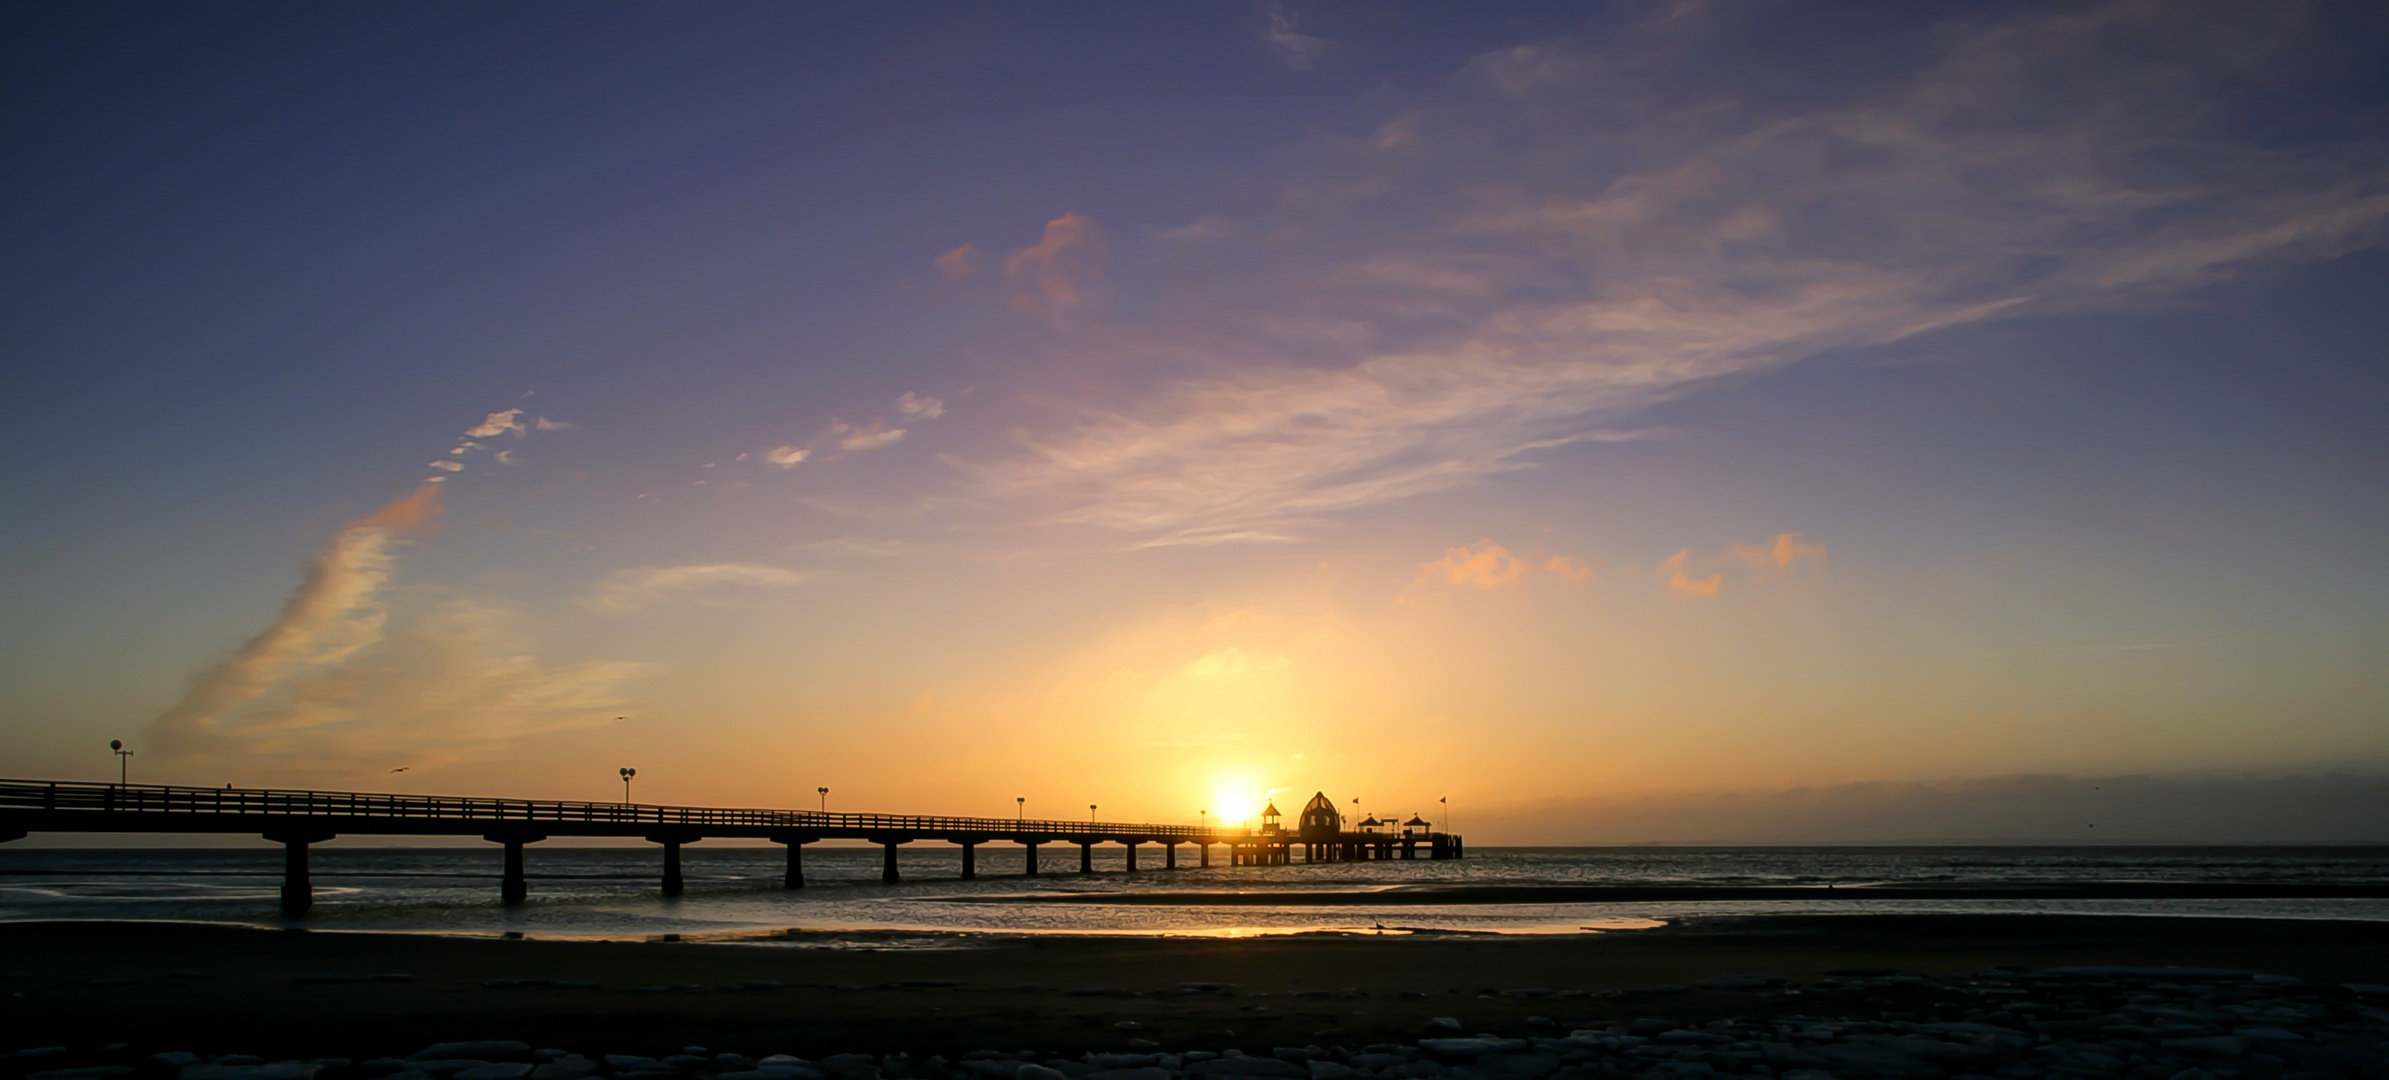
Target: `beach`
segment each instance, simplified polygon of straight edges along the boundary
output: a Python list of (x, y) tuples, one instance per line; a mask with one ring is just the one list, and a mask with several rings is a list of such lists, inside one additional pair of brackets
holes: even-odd
[(71, 922), (0, 924), (11, 1043), (67, 1047), (71, 1054), (8, 1061), (11, 1075), (127, 1060), (167, 1051), (361, 1062), (449, 1040), (509, 1040), (576, 1053), (665, 1056), (691, 1045), (737, 1054), (961, 1056), (977, 1049), (1062, 1055), (1153, 1049), (1270, 1054), (1275, 1047), (1405, 1045), (1440, 1034), (1561, 1035), (1657, 1017), (1687, 1025), (1788, 1015), (2023, 1024), (1978, 992), (1947, 985), (2002, 964), (2017, 972), (2089, 967), (2225, 969), (2269, 975), (2363, 1005), (2344, 985), (2389, 982), (2389, 923), (2050, 916), (1898, 915), (1694, 919), (1651, 930), (1558, 936), (1312, 934), (1268, 937), (805, 935), (734, 942), (557, 940), (280, 930), (204, 924)]

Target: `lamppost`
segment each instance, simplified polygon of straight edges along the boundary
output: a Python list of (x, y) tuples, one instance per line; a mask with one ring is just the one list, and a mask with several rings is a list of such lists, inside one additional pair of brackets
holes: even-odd
[(827, 786), (822, 786), (817, 788), (817, 792), (820, 799), (820, 807), (822, 812), (826, 815), (826, 797), (830, 790)]
[(624, 804), (629, 805), (631, 801), (631, 781), (636, 773), (635, 768), (623, 767), (618, 769), (618, 774), (625, 787)]
[(1207, 819), (1208, 811), (1206, 809), (1199, 811), (1201, 824), (1200, 831), (1202, 835), (1208, 836)]
[(1021, 825), (1025, 823), (1025, 797), (1016, 797), (1016, 826)]
[(1098, 808), (1096, 804), (1090, 804), (1090, 824), (1092, 825), (1096, 822), (1095, 813)]
[(109, 749), (120, 758), (120, 786), (125, 785), (129, 774), (129, 758), (135, 752), (125, 748), (121, 740), (111, 740)]

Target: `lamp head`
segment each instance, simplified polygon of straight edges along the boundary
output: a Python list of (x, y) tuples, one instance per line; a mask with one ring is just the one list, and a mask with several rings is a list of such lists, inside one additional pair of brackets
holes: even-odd
[(121, 740), (111, 740), (109, 745), (112, 751), (121, 751), (123, 747)]

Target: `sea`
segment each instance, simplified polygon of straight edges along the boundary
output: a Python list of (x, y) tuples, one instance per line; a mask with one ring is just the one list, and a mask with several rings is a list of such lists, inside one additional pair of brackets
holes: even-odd
[[(1862, 886), (1887, 883), (2247, 882), (2389, 884), (2389, 847), (1659, 847), (1471, 848), (1465, 859), (1203, 868), (1182, 848), (1178, 870), (1162, 870), (1159, 850), (1145, 851), (1138, 872), (1125, 872), (1120, 848), (1096, 849), (1095, 873), (1079, 874), (1075, 847), (1048, 845), (1037, 877), (1023, 875), (1021, 848), (990, 844), (979, 849), (977, 880), (961, 881), (959, 848), (923, 843), (901, 849), (901, 883), (883, 884), (880, 849), (814, 845), (804, 855), (807, 888), (785, 890), (783, 849), (701, 844), (683, 848), (685, 893), (660, 896), (660, 848), (536, 845), (526, 849), (530, 898), (518, 906), (501, 904), (499, 847), (344, 847), (335, 843), (312, 850), (313, 910), (295, 921), (277, 912), (283, 854), (279, 848), (0, 848), (0, 920), (167, 920), (355, 931), (630, 940), (662, 939), (873, 948), (958, 947), (996, 935), (1077, 934), (1237, 937), (1296, 933), (1533, 935), (1628, 932), (1696, 916), (1915, 912), (2087, 914), (2389, 920), (2389, 899), (2175, 900), (1869, 899)], [(1815, 886), (1813, 899), (1612, 903), (1336, 902), (1335, 896), (1430, 886), (1441, 901), (1490, 886), (1581, 886), (1602, 884)]]

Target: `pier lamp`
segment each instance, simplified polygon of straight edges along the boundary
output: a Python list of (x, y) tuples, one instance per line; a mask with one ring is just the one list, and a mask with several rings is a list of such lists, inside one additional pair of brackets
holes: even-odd
[(1016, 797), (1016, 825), (1025, 824), (1025, 797)]
[(624, 785), (625, 789), (624, 804), (628, 805), (631, 800), (630, 795), (631, 781), (635, 774), (635, 769), (627, 767), (618, 768), (618, 774)]
[(1090, 825), (1095, 824), (1095, 813), (1099, 807), (1095, 804), (1090, 804)]
[(822, 812), (826, 814), (826, 796), (830, 790), (827, 786), (817, 787), (817, 793), (820, 799), (820, 807)]
[(109, 745), (112, 752), (120, 757), (120, 786), (125, 785), (129, 774), (129, 758), (135, 752), (125, 748), (121, 740), (111, 740)]

